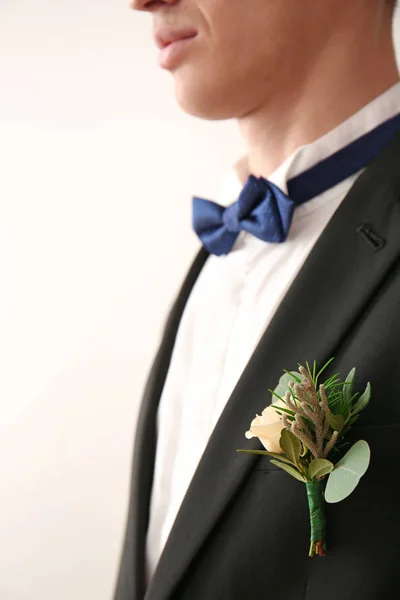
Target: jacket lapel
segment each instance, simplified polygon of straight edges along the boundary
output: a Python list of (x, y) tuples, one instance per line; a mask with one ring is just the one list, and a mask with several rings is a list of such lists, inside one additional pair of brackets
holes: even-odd
[(168, 600), (178, 583), (228, 504), (249, 473), (258, 457), (235, 452), (239, 447), (260, 448), (257, 440), (245, 441), (244, 434), (252, 418), (270, 402), (269, 388), (274, 388), (284, 369), (295, 369), (298, 361), (316, 361), (320, 365), (333, 356), (390, 271), (400, 254), (400, 171), (397, 158), (400, 154), (400, 136), (397, 136), (358, 180), (340, 206), (320, 237), (276, 313), (238, 382), (214, 430), (187, 492), (145, 598), (149, 600)]
[(125, 539), (120, 568), (114, 600), (143, 600), (145, 593), (145, 545), (147, 532), (156, 447), (156, 419), (157, 409), (169, 366), (179, 323), (185, 306), (193, 286), (208, 256), (207, 252), (201, 247), (188, 273), (177, 298), (169, 314), (160, 346), (152, 366), (143, 395), (136, 431), (132, 470), (129, 510)]

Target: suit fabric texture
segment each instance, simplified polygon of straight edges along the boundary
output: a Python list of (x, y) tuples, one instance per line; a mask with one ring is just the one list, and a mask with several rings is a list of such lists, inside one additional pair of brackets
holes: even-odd
[[(127, 527), (114, 600), (245, 600), (252, 597), (275, 600), (394, 600), (400, 597), (400, 458), (400, 134), (396, 136), (359, 177), (321, 235), (279, 307), (240, 378), (212, 434), (182, 504), (153, 577), (147, 589), (145, 583), (145, 548), (155, 455), (157, 410), (182, 312), (194, 284), (209, 254), (202, 248), (194, 260), (171, 311), (145, 389), (136, 433)], [(255, 414), (260, 414), (271, 399), (268, 389), (274, 389), (284, 369), (296, 370), (298, 362), (315, 361), (321, 366), (332, 356), (336, 358), (325, 374), (339, 372), (343, 377), (356, 366), (355, 390), (362, 391), (369, 380), (372, 387), (372, 400), (348, 435), (347, 441), (367, 440), (371, 448), (371, 464), (354, 493), (339, 504), (326, 505), (327, 527), (327, 557), (308, 558), (309, 518), (305, 486), (270, 463), (266, 457), (235, 452), (238, 448), (263, 449), (258, 440), (245, 441), (244, 434)]]

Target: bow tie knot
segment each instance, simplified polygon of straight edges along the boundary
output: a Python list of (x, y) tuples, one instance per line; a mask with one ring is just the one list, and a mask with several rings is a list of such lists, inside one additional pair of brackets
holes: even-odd
[(239, 216), (239, 206), (236, 202), (225, 209), (222, 214), (222, 222), (228, 232), (233, 233), (239, 233), (241, 229), (241, 220)]
[(286, 240), (291, 223), (294, 209), (294, 202), (275, 185), (261, 177), (260, 178), (250, 175), (243, 188), (237, 201), (225, 208), (214, 202), (193, 196), (193, 227), (208, 251), (217, 255), (226, 254), (230, 251), (241, 230), (245, 231), (265, 241), (279, 243)]

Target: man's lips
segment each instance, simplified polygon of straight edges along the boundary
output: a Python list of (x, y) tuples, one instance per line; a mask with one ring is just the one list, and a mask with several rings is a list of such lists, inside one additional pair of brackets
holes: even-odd
[(165, 45), (159, 52), (158, 62), (161, 67), (165, 69), (171, 69), (176, 66), (183, 58), (185, 56), (186, 50), (193, 42), (193, 41), (197, 36), (197, 34), (182, 38), (174, 40)]
[(192, 28), (186, 28), (174, 29), (170, 27), (165, 26), (158, 29), (153, 33), (153, 37), (156, 44), (158, 48), (163, 49), (172, 42), (188, 38), (193, 37), (197, 35), (197, 31)]

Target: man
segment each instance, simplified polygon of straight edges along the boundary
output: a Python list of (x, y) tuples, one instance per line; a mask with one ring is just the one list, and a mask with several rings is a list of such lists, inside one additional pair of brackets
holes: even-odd
[[(187, 38), (162, 50), (160, 65), (172, 71), (178, 103), (188, 113), (204, 119), (237, 119), (249, 151), (236, 165), (219, 200), (226, 208), (239, 199), (244, 204), (252, 193), (250, 216), (241, 214), (236, 204), (225, 211), (201, 199), (194, 199), (194, 227), (203, 243), (173, 307), (146, 387), (137, 432), (127, 530), (115, 600), (244, 600), (252, 597), (279, 600), (391, 600), (399, 597), (399, 465), (400, 405), (397, 379), (400, 367), (400, 88), (391, 34), (394, 2), (380, 0), (132, 0), (132, 8), (152, 13), (156, 41), (162, 47), (175, 38)], [(309, 521), (304, 486), (275, 467), (265, 457), (236, 453), (236, 448), (262, 448), (257, 439), (247, 442), (244, 436), (254, 415), (265, 408), (283, 370), (316, 360), (321, 367), (332, 355), (336, 357), (330, 372), (345, 374), (355, 365), (357, 390), (372, 382), (373, 399), (352, 431), (353, 439), (367, 439), (372, 451), (371, 466), (354, 493), (342, 503), (328, 506), (328, 552), (324, 558), (308, 558)], [(288, 212), (262, 218), (263, 205), (253, 200), (262, 189)]]

